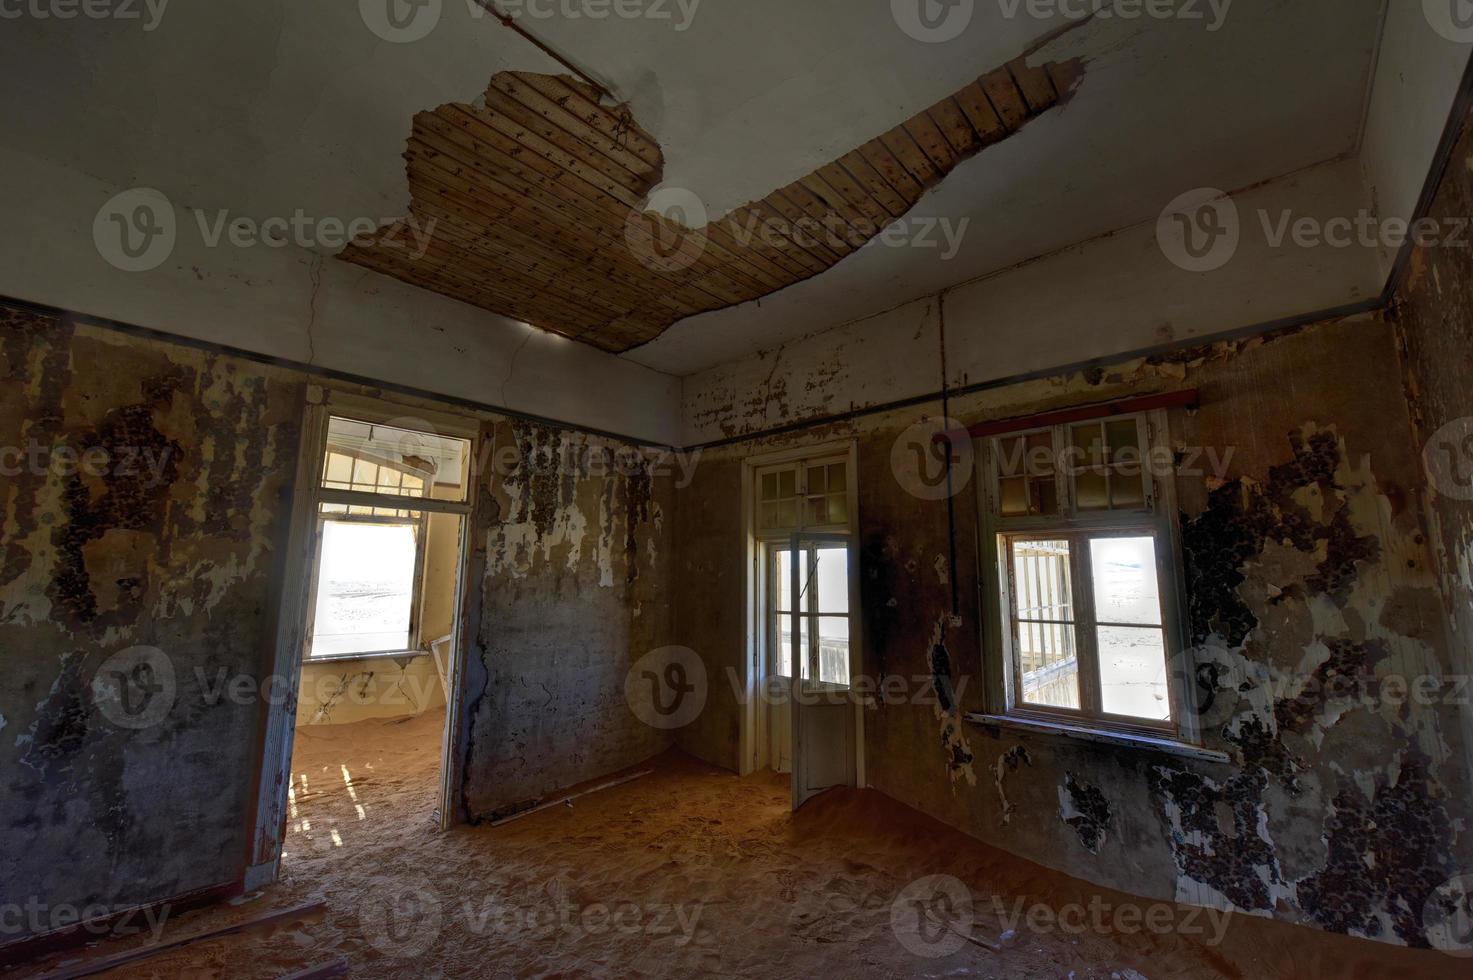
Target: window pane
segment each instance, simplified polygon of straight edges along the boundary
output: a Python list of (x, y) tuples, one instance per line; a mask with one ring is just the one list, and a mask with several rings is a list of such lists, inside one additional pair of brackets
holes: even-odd
[(1026, 482), (1023, 477), (1017, 477), (1000, 480), (1001, 511), (1003, 516), (1022, 516), (1028, 513)]
[[(775, 670), (776, 675), (787, 678), (792, 676), (794, 650), (792, 625), (794, 617), (789, 613), (776, 617)], [(800, 663), (803, 667), (803, 679), (810, 679), (811, 673), (806, 653), (810, 631), (810, 616), (798, 617), (801, 625), (801, 635), (798, 646)]]
[(826, 475), (826, 467), (807, 467), (807, 494), (824, 494), (827, 488)]
[(1105, 713), (1152, 720), (1166, 720), (1170, 718), (1170, 707), (1164, 636), (1162, 629), (1151, 627), (1098, 627), (1097, 632), (1102, 702)]
[(352, 461), (350, 457), (336, 453), (329, 453), (327, 458), (326, 475), (326, 480), (338, 483), (347, 483), (351, 481)]
[(1089, 469), (1078, 472), (1075, 479), (1076, 507), (1081, 511), (1105, 510), (1109, 508), (1109, 500), (1107, 479), (1103, 470)]
[[(775, 610), (791, 611), (792, 598), (791, 593), (791, 551), (784, 547), (776, 552), (776, 569), (773, 602)], [(806, 589), (808, 581), (808, 569), (805, 563), (800, 569), (800, 601), (807, 607), (807, 601), (801, 596), (801, 591)]]
[(1070, 543), (1066, 540), (1031, 539), (1013, 541), (1014, 626), (1022, 672), (1020, 700), (1029, 704), (1069, 708), (1080, 707), (1077, 658), (1074, 637), (1072, 591), (1070, 576)]
[(817, 606), (815, 612), (846, 615), (849, 611), (849, 581), (848, 552), (846, 548), (820, 548), (817, 552)]
[(848, 523), (849, 517), (847, 507), (847, 496), (842, 493), (835, 495), (831, 495), (828, 499), (828, 511), (829, 523), (837, 525)]
[(831, 493), (847, 490), (847, 465), (843, 463), (835, 463), (828, 466), (828, 488)]
[(797, 527), (797, 499), (783, 500), (778, 505), (778, 521), (776, 526), (780, 528), (792, 528)]
[(472, 447), (470, 440), (421, 431), (334, 417), (329, 420), (328, 435), (329, 449), (326, 478), (339, 483), (350, 478), (340, 467), (350, 464), (352, 489), (373, 492), (386, 488), (404, 486), (419, 491), (412, 495), (423, 496), (426, 484), (433, 483), (438, 487), (437, 497), (448, 500), (465, 500)]
[(829, 497), (820, 497), (815, 499), (805, 499), (805, 526), (811, 527), (819, 525), (826, 525), (832, 523), (829, 505)]
[(1082, 468), (1091, 465), (1099, 465), (1105, 461), (1105, 444), (1102, 424), (1097, 423), (1074, 426), (1072, 432), (1073, 446), (1079, 451), (1076, 455), (1076, 465)]
[(1040, 479), (1034, 478), (1029, 481), (1030, 502), (1029, 500), (1030, 513), (1036, 515), (1054, 515), (1057, 511), (1057, 493), (1055, 481), (1048, 478)]
[(1089, 540), (1095, 604), (1095, 618), (1097, 622), (1160, 626), (1162, 622), (1154, 537), (1096, 537)]
[(762, 529), (769, 529), (779, 527), (778, 521), (779, 517), (778, 506), (776, 503), (762, 503), (760, 521)]
[(407, 524), (369, 524), (330, 520), (323, 523), (311, 654), (317, 657), (334, 655), (408, 650), (410, 643), (410, 625), (417, 550), (415, 526)]
[(1138, 423), (1134, 418), (1109, 422), (1106, 427), (1110, 459), (1114, 461), (1139, 459)]
[(1022, 437), (1012, 437), (998, 440), (996, 446), (999, 473), (1004, 476), (1016, 476), (1023, 474), (1025, 462), (1025, 449)]
[(1054, 473), (1053, 435), (1051, 431), (1032, 433), (1026, 437), (1027, 454), (1025, 463), (1028, 476), (1048, 476)]
[(819, 680), (825, 683), (849, 685), (850, 681), (849, 670), (849, 619), (845, 617), (819, 617), (818, 622), (819, 664)]
[(779, 497), (792, 497), (796, 495), (796, 483), (794, 470), (787, 470), (778, 473), (779, 481)]
[(1113, 470), (1110, 476), (1111, 509), (1136, 509), (1144, 506), (1145, 500), (1142, 474), (1138, 467), (1131, 467), (1126, 473), (1118, 469)]
[(778, 474), (774, 473), (763, 474), (761, 481), (761, 499), (767, 501), (776, 499), (778, 495)]

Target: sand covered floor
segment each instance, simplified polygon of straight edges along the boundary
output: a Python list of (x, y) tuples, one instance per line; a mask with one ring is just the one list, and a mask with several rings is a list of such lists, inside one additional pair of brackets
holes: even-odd
[[(649, 764), (653, 775), (499, 827), (461, 827), (442, 835), (430, 817), (436, 803), (442, 712), (405, 722), (374, 721), (305, 731), (297, 741), (295, 799), (282, 882), (253, 900), (178, 915), (164, 925), (165, 941), (322, 896), (329, 909), (299, 921), (199, 942), (105, 974), (114, 977), (278, 977), (344, 957), (350, 975), (366, 977), (910, 977), (1295, 977), (1466, 976), (1466, 963), (1431, 951), (1407, 951), (1242, 916), (1227, 918), (1100, 890), (1004, 854), (871, 791), (834, 791), (791, 815), (785, 779), (771, 774), (743, 779), (672, 753)], [(84, 953), (90, 957), (120, 952), (138, 940), (112, 940)]]

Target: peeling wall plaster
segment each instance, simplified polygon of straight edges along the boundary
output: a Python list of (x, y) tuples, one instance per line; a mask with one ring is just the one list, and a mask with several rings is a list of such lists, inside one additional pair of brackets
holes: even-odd
[(670, 479), (645, 455), (610, 441), (519, 422), (500, 422), (487, 431), (495, 448), (516, 447), (516, 465), (499, 475), (485, 509), (482, 627), (473, 654), (482, 666), (468, 693), (466, 813), (474, 820), (489, 819), (535, 804), (545, 794), (644, 760), (669, 746), (671, 733), (643, 724), (625, 702), (625, 675), (636, 660), (665, 644), (669, 618), (668, 581), (670, 554), (664, 515), (672, 506)]
[[(1473, 372), (1473, 249), (1443, 247), (1415, 250), (1407, 280), (1398, 293), (1397, 328), (1404, 360), (1404, 382), (1411, 405), (1417, 443), (1423, 452), (1422, 464), (1430, 486), (1429, 524), (1440, 592), (1448, 612), (1457, 671), (1465, 676), (1473, 673), (1473, 488), (1473, 398), (1468, 381)], [(1466, 221), (1473, 212), (1473, 127), (1466, 124), (1429, 214), (1434, 220)], [(1464, 744), (1473, 753), (1473, 705), (1463, 709)], [(1473, 769), (1472, 753), (1467, 764)]]
[[(0, 311), (0, 439), (11, 474), (1, 484), (0, 646), (8, 664), (0, 683), (0, 711), (11, 722), (0, 737), (0, 821), (7, 843), (0, 860), (6, 894), (86, 906), (144, 903), (233, 881), (243, 860), (258, 706), (218, 698), (218, 678), (260, 672), (262, 640), (268, 627), (273, 557), (286, 524), (281, 506), (295, 464), (302, 391), (299, 381), (227, 358), (119, 336), (17, 311)], [(155, 648), (168, 661), (167, 675), (136, 672), (137, 714), (110, 712), (92, 684), (113, 656), (138, 647)], [(67, 854), (90, 854), (88, 861), (60, 861)], [(194, 846), (177, 846), (182, 827)]]
[[(277, 598), (273, 582), (287, 527), (307, 383), (321, 381), (301, 373), (0, 307), (0, 465), (19, 471), (0, 482), (0, 641), (8, 667), (0, 681), (0, 822), (6, 835), (0, 868), (6, 894), (85, 906), (145, 904), (236, 881), (242, 873), (258, 748), (260, 701), (220, 696), (230, 679), (263, 680)], [(467, 730), (457, 734), (468, 777), (462, 796), (472, 818), (641, 760), (667, 747), (669, 735), (639, 723), (624, 700), (624, 674), (633, 656), (666, 643), (669, 481), (628, 445), (570, 435), (486, 415), (481, 422), (493, 449), (482, 453), (481, 499), (475, 503), (476, 641), (467, 669)], [(340, 666), (327, 691), (301, 689), (303, 721), (339, 721), (366, 685), (377, 710), (385, 683), (406, 694), (405, 715), (440, 695), (438, 675), (425, 657), (395, 675), (394, 661)], [(549, 471), (531, 451), (505, 473), (495, 470), (498, 446), (572, 445), (575, 468)], [(120, 715), (105, 683), (114, 656), (157, 650), (120, 668), (132, 706)], [(60, 465), (57, 449), (104, 452), (105, 470)], [(606, 477), (592, 471), (596, 448), (638, 463)], [(95, 860), (61, 861), (68, 854), (90, 854)]]
[[(1425, 944), (1414, 909), (1465, 860), (1470, 846), (1458, 809), (1468, 793), (1456, 707), (1443, 704), (1453, 661), (1420, 501), (1421, 476), (1399, 387), (1392, 329), (1378, 317), (1361, 317), (1064, 376), (1049, 377), (953, 399), (949, 415), (970, 422), (1184, 386), (1202, 389), (1202, 408), (1173, 416), (1170, 436), (1181, 463), (1196, 454), (1207, 475), (1178, 478), (1199, 690), (1212, 726), (1202, 740), (1231, 757), (1227, 765), (970, 725), (936, 706), (881, 703), (866, 712), (866, 770), (872, 786), (1028, 859), (1135, 894), (1239, 910), (1397, 943)], [(693, 485), (679, 494), (682, 527), (700, 525), (690, 540), (678, 535), (677, 604), (696, 603), (699, 615), (677, 617), (675, 636), (707, 659), (708, 670), (740, 669), (742, 616), (740, 460), (750, 454), (844, 438), (858, 439), (860, 564), (865, 670), (873, 676), (922, 674), (957, 686), (960, 712), (985, 710), (974, 487), (966, 472), (950, 529), (946, 504), (911, 497), (891, 467), (891, 448), (905, 428), (940, 409), (934, 405), (867, 416), (709, 450)], [(736, 700), (714, 689), (709, 715), (679, 735), (679, 745), (700, 756), (735, 768)], [(1396, 704), (1380, 696), (1395, 677), (1434, 677), (1433, 704)], [(933, 563), (956, 535), (956, 573), (937, 576)], [(970, 778), (974, 756), (989, 760), (990, 783)], [(1369, 856), (1350, 881), (1348, 855)], [(952, 614), (951, 582), (963, 601), (959, 617)]]

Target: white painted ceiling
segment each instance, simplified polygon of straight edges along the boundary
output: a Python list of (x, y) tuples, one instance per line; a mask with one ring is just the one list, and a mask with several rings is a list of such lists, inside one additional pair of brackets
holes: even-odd
[[(1241, 188), (1356, 150), (1380, 26), (1383, 0), (1233, 0), (1218, 31), (1199, 20), (1095, 19), (1040, 49), (1036, 59), (1085, 58), (1085, 75), (1074, 101), (964, 165), (920, 204), (916, 214), (969, 222), (959, 255), (942, 262), (937, 250), (870, 247), (824, 275), (756, 303), (687, 320), (628, 358), (682, 376), (1156, 216), (1167, 201), (1189, 187)], [(439, 22), (422, 41), (390, 44), (367, 29), (357, 1), (215, 0), (167, 5), (152, 31), (138, 21), (25, 18), (0, 22), (0, 136), (10, 147), (123, 187), (154, 186), (180, 205), (248, 216), (397, 217), (409, 201), (401, 155), (414, 112), (451, 101), (474, 101), (499, 70), (562, 71), (551, 59), (489, 17), (473, 15), (474, 0), (439, 0)], [(694, 191), (713, 217), (807, 173), (1020, 53), (1069, 22), (1028, 17), (1029, 0), (972, 0), (968, 28), (948, 43), (925, 44), (902, 32), (887, 0), (642, 0), (669, 17), (593, 19), (591, 11), (627, 6), (635, 0), (519, 0), (557, 15), (520, 22), (609, 85), (665, 147), (666, 183)], [(1193, 1), (1212, 20), (1209, 0)]]

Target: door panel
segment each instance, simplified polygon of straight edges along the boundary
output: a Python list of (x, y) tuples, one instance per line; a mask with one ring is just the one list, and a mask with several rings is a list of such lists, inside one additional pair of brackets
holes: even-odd
[(850, 596), (854, 562), (852, 545), (846, 536), (794, 533), (789, 546), (791, 566), (807, 573), (789, 578), (790, 609), (797, 610), (804, 627), (798, 648), (803, 670), (794, 670), (790, 683), (792, 798), (794, 810), (821, 791), (836, 786), (853, 786), (856, 782), (855, 708), (851, 688), (855, 656), (850, 639)]

